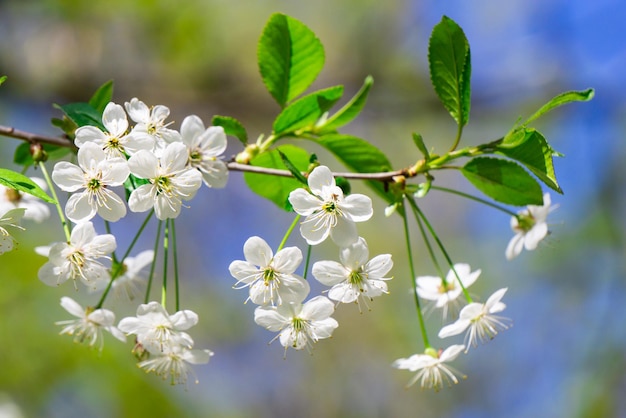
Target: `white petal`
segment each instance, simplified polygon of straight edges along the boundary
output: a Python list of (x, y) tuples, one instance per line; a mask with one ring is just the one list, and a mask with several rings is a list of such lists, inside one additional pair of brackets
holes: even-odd
[(360, 236), (357, 241), (351, 245), (340, 250), (340, 260), (342, 264), (352, 270), (357, 270), (362, 266), (366, 264), (369, 258), (369, 252), (366, 241)]
[(156, 195), (156, 191), (153, 185), (149, 184), (144, 184), (133, 191), (130, 196), (128, 201), (129, 209), (133, 212), (144, 212), (149, 210), (153, 208), (155, 204)]
[(176, 177), (171, 178), (172, 184), (175, 189), (177, 194), (179, 194), (183, 200), (191, 200), (195, 195), (198, 190), (202, 184), (202, 175), (198, 170), (194, 169), (189, 169), (179, 173)]
[(128, 122), (126, 114), (121, 106), (110, 101), (105, 108), (103, 113), (102, 120), (104, 126), (113, 136), (118, 137), (125, 133), (128, 128)]
[(258, 268), (252, 264), (246, 261), (239, 260), (235, 260), (230, 264), (229, 269), (230, 273), (234, 278), (243, 283), (248, 284), (254, 281), (260, 273)]
[(366, 272), (371, 279), (381, 279), (390, 271), (393, 266), (392, 256), (389, 254), (382, 254), (375, 257), (368, 262), (364, 267), (364, 272)]
[(276, 271), (283, 273), (290, 274), (294, 272), (298, 267), (302, 261), (303, 258), (301, 250), (297, 247), (287, 247), (279, 251), (274, 258), (273, 265)]
[(340, 263), (333, 261), (318, 261), (313, 264), (312, 271), (313, 276), (321, 283), (327, 286), (333, 286), (346, 280), (350, 272)]
[(161, 166), (169, 173), (171, 173), (182, 170), (186, 166), (188, 159), (188, 152), (187, 148), (184, 144), (177, 142), (173, 142), (168, 145), (163, 152), (161, 159)]
[(257, 324), (271, 331), (275, 332), (280, 331), (290, 320), (279, 313), (276, 308), (272, 307), (256, 307), (254, 314), (254, 319)]
[(253, 236), (246, 241), (243, 249), (244, 255), (247, 261), (263, 268), (269, 265), (273, 257), (273, 251), (263, 239), (257, 236)]
[(322, 206), (322, 201), (305, 190), (301, 188), (292, 191), (289, 196), (288, 199), (293, 208), (295, 212), (303, 216), (308, 216), (317, 210), (320, 210)]
[(520, 254), (524, 246), (524, 233), (518, 233), (510, 240), (505, 251), (505, 255), (508, 260), (511, 260), (516, 257)]
[(465, 349), (465, 345), (452, 345), (446, 349), (442, 352), (439, 358), (440, 362), (447, 362), (452, 361)]
[(332, 240), (340, 247), (346, 247), (352, 244), (357, 241), (359, 237), (356, 225), (352, 221), (342, 217), (338, 217), (336, 226), (330, 229), (330, 235)]
[(74, 142), (77, 147), (81, 147), (88, 142), (92, 142), (97, 144), (103, 146), (107, 140), (107, 136), (98, 128), (93, 126), (83, 126), (76, 129), (75, 134), (75, 138)]
[(322, 191), (324, 187), (332, 187), (336, 185), (335, 180), (329, 168), (325, 166), (318, 166), (311, 172), (308, 178), (308, 183), (309, 187), (313, 194), (322, 196)]
[(222, 126), (212, 126), (202, 132), (198, 140), (201, 145), (203, 153), (208, 156), (216, 157), (222, 154), (226, 150), (227, 144), (227, 138)]
[(74, 316), (80, 318), (85, 318), (85, 310), (82, 306), (72, 299), (68, 297), (64, 296), (61, 300), (60, 304), (65, 310)]
[(146, 104), (136, 98), (132, 98), (130, 102), (125, 102), (125, 107), (131, 119), (135, 122), (148, 123), (150, 119), (150, 111)]
[(341, 204), (345, 216), (355, 222), (360, 222), (367, 221), (373, 215), (373, 211), (371, 198), (362, 194), (352, 194), (347, 196)]
[(322, 339), (327, 338), (331, 336), (333, 331), (338, 327), (338, 323), (334, 318), (330, 318), (330, 317), (323, 320), (314, 322), (312, 326), (316, 339)]
[(316, 245), (324, 241), (329, 235), (331, 229), (328, 227), (322, 228), (316, 227), (314, 220), (307, 218), (300, 226), (300, 232), (302, 236), (307, 242), (310, 245)]
[(209, 161), (204, 162), (198, 167), (201, 172), (203, 181), (208, 187), (213, 188), (223, 188), (227, 183), (229, 176), (229, 170), (224, 162), (219, 160)]
[(205, 128), (201, 118), (195, 115), (186, 116), (181, 125), (180, 133), (184, 144), (190, 147), (195, 144), (196, 138), (200, 136), (205, 130)]
[(449, 325), (445, 326), (439, 331), (438, 336), (440, 338), (445, 338), (463, 333), (470, 325), (472, 323), (468, 320), (459, 319), (455, 322)]
[(105, 220), (112, 222), (116, 222), (120, 219), (126, 215), (126, 207), (122, 199), (113, 192), (109, 190), (104, 190), (104, 194), (106, 195), (106, 202), (107, 206), (102, 206), (98, 207), (97, 214)]
[(70, 196), (65, 207), (65, 214), (72, 222), (77, 223), (88, 221), (94, 217), (97, 211), (97, 207), (90, 197), (88, 193), (76, 193)]
[(55, 164), (52, 174), (52, 178), (57, 185), (64, 191), (73, 192), (78, 190), (84, 187), (85, 180), (83, 171), (80, 167), (68, 162), (63, 161)]
[(128, 160), (128, 165), (131, 173), (138, 177), (146, 179), (152, 179), (158, 177), (159, 173), (158, 171), (159, 165), (158, 159), (153, 153), (144, 150), (140, 150)]
[(305, 303), (302, 307), (300, 314), (300, 318), (316, 321), (325, 319), (329, 317), (334, 311), (334, 304), (327, 298), (323, 296), (316, 296)]
[[(501, 303), (500, 301), (508, 289), (509, 288), (501, 288), (492, 294), (488, 299), (485, 304), (485, 309), (489, 312), (494, 312), (492, 313), (498, 312), (494, 310), (492, 310), (497, 304)], [(497, 311), (499, 311), (503, 310), (505, 306), (503, 306)]]
[(123, 184), (129, 176), (130, 172), (127, 161), (122, 158), (110, 158), (109, 160), (103, 161), (98, 165), (98, 169), (100, 169), (103, 174), (102, 181), (108, 186), (119, 186)]
[(178, 330), (186, 330), (198, 323), (198, 315), (194, 312), (190, 310), (184, 310), (174, 313), (170, 318), (174, 326)]
[(540, 241), (546, 236), (548, 232), (548, 228), (546, 222), (542, 223), (537, 223), (530, 231), (528, 231), (524, 237), (524, 247), (528, 250), (534, 250), (537, 246)]
[(328, 297), (333, 300), (344, 303), (350, 303), (355, 302), (358, 298), (361, 292), (354, 286), (350, 284), (345, 283), (341, 283), (334, 286), (330, 289), (328, 293)]
[(70, 242), (73, 246), (77, 247), (81, 247), (91, 242), (97, 235), (94, 227), (91, 222), (78, 223), (72, 230)]
[(90, 142), (83, 145), (78, 151), (77, 156), (77, 160), (79, 165), (84, 171), (88, 172), (95, 168), (98, 163), (102, 161), (106, 160), (106, 155), (103, 150), (101, 146), (91, 142)]
[(196, 349), (191, 350), (184, 350), (181, 356), (183, 360), (191, 364), (204, 364), (208, 363), (210, 359), (214, 354), (213, 352), (207, 349), (201, 349), (203, 350)]

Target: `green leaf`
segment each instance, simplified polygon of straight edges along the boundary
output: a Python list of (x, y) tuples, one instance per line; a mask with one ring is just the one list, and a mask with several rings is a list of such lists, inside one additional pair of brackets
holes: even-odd
[[(14, 156), (13, 160), (16, 164), (27, 167), (33, 165), (34, 161), (31, 154), (29, 143), (24, 142), (17, 147)], [(59, 159), (72, 152), (71, 147), (64, 147), (48, 144), (41, 144), (48, 157), (47, 161)]]
[(373, 77), (367, 76), (361, 89), (352, 97), (350, 101), (330, 117), (327, 120), (322, 129), (318, 132), (319, 134), (330, 133), (347, 124), (357, 117), (365, 105), (369, 92), (373, 84)]
[[(373, 145), (366, 141), (360, 138), (348, 135), (336, 134), (328, 134), (319, 138), (315, 141), (335, 155), (336, 157), (352, 171), (363, 173), (373, 173), (391, 171), (391, 165), (385, 154)], [(388, 201), (393, 201), (392, 197), (386, 191), (383, 183), (378, 181), (367, 181), (367, 184), (373, 189), (382, 197)]]
[(61, 110), (71, 120), (79, 127), (90, 125), (99, 127), (100, 129), (105, 130), (104, 126), (102, 124), (102, 119), (101, 115), (94, 107), (87, 103), (71, 103), (62, 106), (55, 104), (54, 107)]
[(30, 194), (49, 203), (55, 203), (56, 201), (45, 193), (46, 192), (29, 178), (17, 172), (11, 170), (0, 168), (0, 184), (7, 187), (26, 193)]
[(430, 38), (428, 55), (431, 80), (434, 88), (441, 101), (459, 126), (464, 126), (469, 121), (470, 103), (470, 91), (471, 61), (469, 44), (462, 29), (451, 19), (444, 16), (439, 24), (435, 26)]
[(244, 146), (247, 144), (248, 140), (247, 132), (244, 126), (236, 119), (232, 117), (215, 115), (212, 120), (212, 125), (217, 126), (223, 127), (226, 134), (233, 136), (237, 138), (242, 142)]
[(88, 103), (91, 106), (101, 115), (103, 114), (104, 110), (108, 103), (112, 101), (113, 87), (113, 81), (109, 80), (97, 89), (91, 98)]
[[(557, 153), (552, 149), (543, 135), (539, 132), (533, 129), (523, 129), (519, 130), (524, 139), (515, 141), (517, 145), (513, 147), (509, 145), (502, 147), (499, 146), (496, 150), (497, 153), (504, 155), (523, 164), (542, 181), (549, 187), (561, 194), (564, 193), (557, 182), (553, 162), (553, 156)], [(520, 136), (519, 132), (516, 136)]]
[(295, 101), (288, 106), (279, 114), (274, 122), (273, 127), (275, 135), (280, 135), (289, 132), (293, 132), (299, 129), (314, 125), (324, 113), (328, 111), (341, 97), (343, 93), (343, 86), (336, 86), (317, 91)]
[[(301, 182), (291, 177), (284, 177), (246, 172), (243, 177), (250, 189), (257, 194), (273, 202), (282, 209), (287, 210), (291, 209), (288, 199), (289, 193), (293, 190), (302, 186)], [(251, 161), (251, 165), (255, 166), (280, 169), (285, 169), (285, 165), (277, 149), (279, 149), (289, 160), (297, 170), (306, 171), (309, 164), (309, 155), (307, 151), (299, 147), (287, 144), (266, 152), (259, 154)]]
[(323, 67), (325, 58), (322, 44), (313, 32), (301, 22), (284, 14), (276, 13), (271, 16), (266, 25), (259, 41), (257, 54), (259, 69), (264, 83), (270, 93), (278, 103), (282, 107), (306, 90), (313, 82)]
[(426, 160), (430, 159), (428, 150), (426, 147), (422, 137), (421, 134), (413, 133), (413, 140), (416, 146), (420, 151), (423, 155)]
[(592, 88), (582, 91), (571, 91), (562, 93), (556, 96), (544, 105), (530, 117), (525, 121), (524, 125), (527, 125), (553, 109), (572, 102), (582, 101), (583, 102), (591, 100), (595, 93)]
[(296, 179), (308, 187), (308, 181), (301, 172), (289, 159), (279, 148), (277, 150), (281, 158), (283, 163), (291, 173), (294, 177)]
[(511, 161), (500, 159), (485, 157), (477, 157), (469, 161), (461, 170), (463, 175), (479, 190), (488, 196), (499, 202), (512, 205), (521, 206), (530, 204), (541, 205), (543, 201), (542, 192), (541, 188), (538, 182), (519, 165)]
[(7, 77), (5, 74), (4, 76), (0, 76), (0, 85), (1, 85), (6, 81)]

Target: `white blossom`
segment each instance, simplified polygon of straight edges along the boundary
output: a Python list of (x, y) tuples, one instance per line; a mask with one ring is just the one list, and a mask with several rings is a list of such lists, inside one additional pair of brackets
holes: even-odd
[[(38, 223), (40, 223), (47, 219), (50, 215), (50, 210), (48, 205), (40, 199), (30, 194), (21, 192), (15, 189), (0, 185), (0, 213), (6, 213), (11, 209), (22, 208), (27, 209), (22, 219), (29, 220), (33, 220)], [(45, 181), (38, 177), (31, 177), (31, 180), (39, 186), (45, 191), (47, 190), (47, 185)]]
[(302, 235), (310, 245), (315, 245), (324, 241), (329, 235), (334, 242), (341, 247), (347, 246), (357, 241), (358, 234), (355, 222), (362, 222), (371, 218), (373, 212), (371, 199), (367, 196), (360, 194), (352, 194), (345, 197), (341, 188), (337, 186), (334, 178), (329, 168), (324, 166), (318, 166), (309, 174), (308, 181), (310, 193), (302, 188), (297, 189), (291, 192), (288, 199), (296, 213), (306, 217), (299, 228)]
[(23, 230), (19, 223), (25, 213), (26, 209), (24, 208), (17, 208), (15, 209), (11, 209), (0, 215), (0, 255), (10, 251), (14, 248), (15, 243), (15, 239), (6, 228), (17, 229)]
[(500, 301), (506, 292), (508, 288), (502, 288), (493, 293), (484, 304), (480, 303), (471, 303), (465, 306), (461, 311), (457, 321), (442, 328), (438, 334), (439, 338), (445, 338), (463, 333), (467, 330), (465, 340), (465, 344), (468, 350), (470, 345), (475, 347), (479, 341), (483, 343), (494, 338), (500, 331), (508, 329), (510, 320), (497, 315), (494, 315), (506, 309), (506, 305)]
[(167, 144), (181, 141), (181, 137), (180, 133), (167, 127), (172, 123), (165, 123), (165, 120), (169, 117), (170, 111), (168, 107), (161, 105), (157, 105), (151, 108), (136, 98), (134, 98), (124, 104), (130, 118), (136, 123), (132, 131), (133, 134), (146, 134), (152, 137), (155, 142), (155, 147), (154, 151), (158, 154), (165, 148)]
[(113, 281), (111, 289), (115, 297), (130, 300), (142, 297), (148, 279), (147, 274), (147, 267), (151, 265), (154, 259), (154, 250), (146, 250), (133, 257), (128, 257), (123, 261), (122, 266), (123, 272)]
[(392, 278), (383, 277), (391, 270), (393, 264), (390, 253), (379, 255), (370, 260), (367, 242), (360, 236), (355, 243), (347, 247), (340, 249), (340, 262), (332, 261), (317, 261), (312, 268), (312, 273), (316, 279), (325, 285), (332, 286), (328, 294), (329, 299), (345, 303), (359, 302), (359, 296), (366, 300), (376, 297), (388, 292), (386, 281)]
[(458, 299), (462, 292), (463, 287), (467, 289), (470, 286), (475, 282), (481, 273), (480, 269), (472, 271), (470, 265), (463, 263), (456, 263), (446, 276), (445, 283), (441, 277), (433, 276), (420, 276), (416, 278), (417, 291), (420, 298), (433, 302), (435, 308), (441, 308), (443, 311), (443, 317), (447, 317), (448, 308), (452, 308), (453, 311), (458, 312), (458, 307), (461, 303)]
[(202, 175), (203, 181), (209, 188), (221, 188), (225, 186), (228, 179), (228, 170), (226, 164), (217, 158), (226, 150), (227, 144), (227, 139), (224, 130), (221, 126), (212, 126), (205, 129), (203, 122), (198, 116), (193, 115), (185, 118), (182, 123), (181, 128), (181, 132), (182, 142), (187, 146), (189, 155), (188, 165), (199, 170)]
[(321, 339), (328, 338), (338, 325), (337, 321), (331, 317), (334, 311), (334, 305), (329, 299), (323, 296), (317, 296), (304, 303), (285, 303), (277, 307), (267, 306), (258, 306), (255, 311), (255, 322), (270, 331), (279, 333), (277, 337), (285, 350), (289, 347), (299, 350), (309, 346)]
[(38, 276), (41, 281), (48, 285), (53, 286), (59, 285), (70, 279), (75, 282), (80, 279), (88, 288), (98, 288), (102, 286), (102, 281), (108, 282), (110, 275), (108, 270), (98, 259), (105, 258), (116, 249), (116, 241), (114, 236), (110, 234), (97, 235), (91, 221), (76, 225), (72, 230), (69, 243), (63, 242), (56, 243), (51, 246), (48, 253), (49, 260), (39, 269)]
[(548, 227), (546, 221), (548, 214), (558, 206), (551, 204), (551, 197), (547, 192), (543, 197), (543, 206), (533, 205), (528, 205), (526, 209), (518, 212), (517, 216), (513, 216), (510, 221), (511, 227), (515, 234), (508, 244), (505, 253), (507, 259), (510, 260), (518, 256), (524, 248), (529, 251), (533, 250), (538, 246), (539, 242), (548, 235)]
[[(152, 372), (160, 376), (164, 379), (170, 378), (170, 384), (185, 384), (187, 380), (187, 376), (190, 372), (195, 375), (189, 365), (192, 364), (207, 364), (214, 353), (207, 349), (192, 349), (179, 345), (165, 347), (163, 351), (158, 353), (150, 353), (149, 358), (140, 362), (137, 366), (148, 372)], [(195, 384), (199, 380), (195, 377)]]
[(408, 382), (407, 387), (411, 386), (419, 380), (422, 388), (434, 388), (437, 392), (445, 384), (458, 383), (458, 379), (455, 375), (460, 373), (450, 366), (446, 364), (454, 360), (466, 348), (462, 345), (453, 345), (444, 350), (437, 352), (432, 349), (426, 350), (427, 354), (415, 354), (407, 358), (402, 358), (395, 361), (392, 366), (399, 369), (405, 369), (413, 372), (417, 372), (413, 378)]
[(198, 170), (186, 167), (188, 156), (187, 149), (184, 144), (175, 142), (167, 145), (160, 158), (147, 151), (140, 151), (128, 160), (131, 173), (139, 178), (148, 179), (150, 183), (141, 185), (131, 193), (128, 204), (131, 211), (136, 212), (144, 212), (154, 208), (158, 219), (163, 220), (170, 218), (176, 218), (180, 213), (183, 200), (189, 200), (193, 198), (202, 183), (202, 176)]
[(123, 200), (115, 193), (109, 187), (121, 186), (129, 176), (129, 168), (125, 159), (117, 157), (108, 159), (101, 147), (88, 141), (78, 151), (78, 166), (66, 161), (59, 162), (55, 165), (52, 175), (53, 180), (62, 190), (75, 193), (71, 195), (66, 204), (65, 211), (68, 218), (76, 223), (84, 222), (93, 218), (96, 213), (108, 221), (115, 222), (126, 215), (126, 207)]
[(250, 287), (248, 300), (259, 305), (264, 305), (268, 304), (277, 305), (290, 302), (300, 302), (304, 300), (310, 291), (310, 287), (307, 281), (294, 273), (302, 261), (302, 254), (299, 248), (295, 247), (282, 248), (275, 256), (267, 243), (261, 237), (253, 236), (244, 243), (244, 255), (247, 260), (237, 260), (232, 262), (229, 267), (230, 274), (239, 281), (233, 287), (238, 288)]
[(107, 331), (120, 341), (125, 342), (127, 337), (117, 328), (113, 325), (115, 321), (115, 316), (112, 311), (105, 309), (95, 309), (89, 308), (85, 309), (71, 298), (67, 297), (61, 297), (61, 306), (68, 312), (79, 319), (60, 321), (55, 323), (64, 327), (59, 334), (63, 334), (74, 335), (74, 342), (85, 342), (90, 346), (94, 346), (98, 344), (99, 349), (102, 349), (103, 343), (103, 331)]

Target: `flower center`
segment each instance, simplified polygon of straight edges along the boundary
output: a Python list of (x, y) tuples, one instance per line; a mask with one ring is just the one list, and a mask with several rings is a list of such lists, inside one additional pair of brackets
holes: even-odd
[(438, 292), (442, 294), (446, 293), (455, 289), (455, 283), (453, 282), (445, 283), (445, 285), (443, 281), (442, 282), (438, 288)]
[(536, 222), (535, 218), (529, 213), (525, 213), (527, 214), (521, 214), (517, 216), (518, 226), (519, 229), (525, 232), (526, 232), (532, 229)]
[(193, 149), (195, 150), (190, 150), (189, 155), (189, 163), (193, 166), (200, 164), (202, 161), (202, 153), (197, 149)]
[(170, 194), (172, 190), (172, 184), (170, 178), (167, 176), (159, 176), (154, 180), (154, 184), (156, 184), (157, 188), (157, 195), (164, 194)]
[(264, 270), (263, 275), (263, 281), (265, 285), (266, 286), (270, 286), (272, 281), (276, 280), (276, 274), (275, 270), (271, 268), (268, 268)]
[[(102, 183), (100, 178), (91, 178), (87, 183), (86, 188), (91, 192), (96, 192), (102, 187)], [(101, 177), (101, 174), (99, 174), (98, 177)]]
[(361, 292), (365, 291), (364, 290), (362, 286), (363, 280), (361, 269), (356, 271), (352, 271), (348, 279), (348, 282), (353, 285), (358, 287)]
[(112, 150), (118, 151), (122, 153), (126, 152), (125, 151), (124, 147), (121, 142), (119, 138), (114, 136), (110, 136), (105, 146), (105, 150), (109, 149)]

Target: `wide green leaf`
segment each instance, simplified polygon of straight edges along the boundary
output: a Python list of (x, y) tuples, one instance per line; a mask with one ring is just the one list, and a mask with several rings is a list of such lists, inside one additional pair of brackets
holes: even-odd
[(0, 184), (6, 187), (18, 190), (18, 191), (30, 194), (49, 203), (55, 203), (55, 200), (49, 196), (43, 189), (29, 178), (17, 172), (11, 170), (0, 168)]
[[(273, 202), (282, 209), (289, 211), (291, 207), (288, 201), (289, 193), (297, 188), (302, 187), (301, 183), (292, 177), (284, 177), (246, 172), (244, 178), (249, 188), (257, 194)], [(288, 159), (294, 167), (303, 172), (307, 170), (309, 163), (309, 155), (307, 151), (294, 145), (287, 144), (281, 146), (276, 149), (265, 152), (258, 155), (251, 161), (251, 165), (262, 167), (280, 169), (286, 169), (282, 159), (277, 149), (279, 149)]]
[(305, 91), (313, 82), (323, 67), (325, 59), (324, 50), (322, 44), (313, 32), (301, 22), (284, 14), (276, 13), (271, 16), (266, 25), (259, 41), (257, 55), (259, 68), (264, 84), (270, 93), (278, 103), (282, 107)]
[(292, 132), (310, 126), (312, 128), (324, 113), (328, 111), (342, 96), (343, 92), (343, 86), (336, 86), (317, 91), (301, 98), (288, 105), (277, 117), (273, 125), (273, 130), (276, 135), (280, 135), (288, 132)]
[(99, 128), (105, 130), (104, 126), (102, 124), (102, 115), (94, 107), (87, 103), (80, 103), (72, 103), (64, 105), (52, 105), (56, 108), (61, 110), (71, 120), (79, 127), (91, 125)]
[(591, 100), (595, 94), (593, 89), (589, 89), (582, 91), (571, 91), (562, 93), (556, 96), (544, 105), (530, 117), (525, 121), (524, 125), (527, 125), (553, 109), (569, 103), (581, 101), (583, 102)]
[(530, 204), (541, 205), (543, 201), (542, 192), (541, 188), (538, 182), (520, 166), (514, 162), (502, 159), (483, 157), (477, 157), (469, 161), (461, 170), (462, 174), (479, 190), (488, 196), (499, 202), (512, 205), (521, 206)]
[[(352, 171), (363, 173), (373, 173), (391, 171), (392, 167), (388, 159), (383, 152), (373, 145), (366, 141), (360, 138), (348, 135), (336, 134), (328, 134), (319, 138), (315, 141), (332, 153), (344, 164)], [(368, 181), (367, 184), (377, 192), (382, 197), (388, 201), (393, 201), (392, 197), (386, 191), (383, 183), (378, 181)]]
[(553, 162), (553, 156), (558, 154), (552, 149), (543, 135), (539, 132), (533, 129), (520, 129), (521, 133), (524, 137), (523, 141), (519, 141), (518, 145), (514, 147), (508, 146), (498, 147), (496, 152), (515, 160), (523, 164), (542, 181), (549, 187), (561, 194), (563, 193), (557, 182)]
[(328, 133), (335, 131), (339, 128), (347, 124), (357, 117), (365, 105), (369, 92), (373, 84), (373, 77), (367, 76), (361, 89), (352, 97), (350, 101), (330, 117), (327, 120), (322, 129), (318, 132), (319, 134)]
[(100, 86), (89, 100), (88, 104), (94, 108), (100, 115), (102, 115), (106, 106), (112, 100), (113, 88), (113, 81), (109, 79), (109, 81)]
[(428, 53), (431, 81), (438, 96), (458, 125), (463, 126), (468, 123), (470, 110), (470, 94), (471, 60), (469, 43), (462, 29), (451, 19), (445, 16), (433, 29), (429, 44)]
[(226, 134), (233, 136), (237, 138), (245, 145), (247, 144), (248, 140), (247, 132), (244, 126), (236, 119), (232, 117), (225, 116), (221, 116), (215, 115), (212, 120), (212, 125), (217, 126), (223, 127)]

